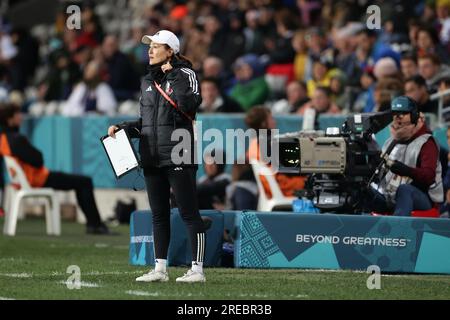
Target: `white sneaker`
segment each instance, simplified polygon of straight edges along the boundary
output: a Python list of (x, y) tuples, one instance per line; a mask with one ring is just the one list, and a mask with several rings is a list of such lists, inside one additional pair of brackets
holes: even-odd
[(204, 282), (207, 280), (206, 279), (203, 273), (192, 271), (190, 268), (185, 275), (182, 276), (177, 278), (176, 281), (177, 282), (191, 283), (198, 282)]
[(137, 282), (165, 282), (169, 281), (169, 277), (167, 272), (166, 272), (151, 270), (150, 272), (141, 276), (137, 278), (136, 279)]

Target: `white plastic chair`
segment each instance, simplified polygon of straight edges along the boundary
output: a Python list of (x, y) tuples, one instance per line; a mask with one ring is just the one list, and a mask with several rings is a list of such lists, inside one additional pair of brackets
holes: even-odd
[(60, 235), (61, 231), (60, 209), (60, 205), (54, 190), (49, 188), (32, 188), (29, 183), (22, 168), (15, 159), (9, 156), (3, 156), (9, 176), (11, 184), (19, 186), (19, 190), (13, 190), (16, 188), (11, 188), (12, 192), (9, 196), (11, 205), (10, 208), (6, 208), (5, 216), (4, 233), (6, 235), (15, 236), (17, 221), (21, 209), (22, 201), (26, 198), (37, 197), (46, 199), (45, 206), (46, 228), (47, 234), (52, 235)]
[[(284, 196), (279, 186), (272, 169), (260, 161), (255, 160), (251, 160), (251, 164), (257, 183), (259, 194), (258, 203), (257, 207), (258, 211), (273, 211), (285, 209), (289, 209), (289, 211), (292, 211), (292, 202), (298, 198), (294, 197), (288, 197)], [(272, 194), (272, 198), (268, 198), (265, 192), (264, 187), (260, 178), (260, 174), (265, 177), (269, 185)]]

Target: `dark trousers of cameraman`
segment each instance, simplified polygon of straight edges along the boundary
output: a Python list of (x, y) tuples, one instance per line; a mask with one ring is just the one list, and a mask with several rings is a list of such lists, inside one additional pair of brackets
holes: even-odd
[(410, 216), (412, 211), (417, 210), (427, 210), (431, 209), (433, 205), (428, 195), (416, 187), (410, 184), (403, 184), (398, 187), (395, 198), (395, 207), (389, 206), (385, 196), (371, 187), (370, 192), (368, 206), (369, 210), (382, 213), (387, 212), (393, 212), (393, 215), (398, 216)]
[(154, 243), (155, 247), (155, 259), (167, 259), (170, 236), (170, 198), (172, 189), (181, 216), (188, 230), (192, 251), (192, 261), (203, 262), (205, 250), (205, 226), (199, 212), (198, 207), (196, 184), (196, 173), (197, 169), (192, 167), (164, 167), (162, 168), (145, 168), (144, 171), (148, 197), (152, 213)]

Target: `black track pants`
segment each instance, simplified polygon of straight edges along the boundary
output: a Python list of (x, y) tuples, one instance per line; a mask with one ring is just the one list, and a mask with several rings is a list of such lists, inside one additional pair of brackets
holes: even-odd
[(186, 167), (164, 167), (164, 168), (145, 169), (145, 177), (147, 188), (147, 192), (151, 209), (153, 214), (153, 233), (156, 259), (167, 259), (168, 250), (170, 238), (170, 190), (172, 189), (181, 216), (187, 228), (192, 250), (192, 260), (195, 261), (203, 262), (205, 249), (205, 228), (198, 209), (196, 185), (196, 168)]

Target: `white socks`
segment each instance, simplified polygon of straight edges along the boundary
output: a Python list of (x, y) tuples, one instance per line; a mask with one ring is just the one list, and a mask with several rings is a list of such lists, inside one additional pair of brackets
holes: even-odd
[[(165, 259), (155, 259), (155, 271), (158, 272), (166, 272), (167, 270), (167, 260)], [(192, 271), (196, 272), (204, 274), (203, 273), (203, 262), (192, 261), (192, 268), (191, 266)]]
[(155, 259), (155, 271), (158, 272), (166, 272), (167, 262), (167, 260), (165, 259)]
[(192, 271), (196, 272), (204, 274), (203, 273), (203, 262), (192, 261), (192, 268), (191, 266)]

